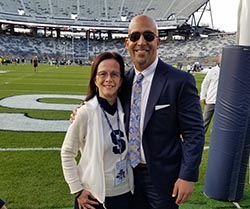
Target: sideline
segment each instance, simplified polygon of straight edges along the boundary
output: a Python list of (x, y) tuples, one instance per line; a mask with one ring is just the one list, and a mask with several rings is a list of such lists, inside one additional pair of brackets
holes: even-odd
[(204, 146), (204, 150), (208, 150), (209, 148), (209, 146)]
[[(52, 147), (48, 148), (36, 147), (38, 148), (0, 148), (0, 152), (3, 151), (61, 151), (61, 148), (56, 147)], [(208, 150), (209, 148), (209, 146), (205, 146), (204, 149), (204, 150)]]
[(0, 148), (0, 151), (60, 151), (61, 149), (62, 148), (53, 147), (49, 148), (45, 148), (39, 147), (41, 148)]

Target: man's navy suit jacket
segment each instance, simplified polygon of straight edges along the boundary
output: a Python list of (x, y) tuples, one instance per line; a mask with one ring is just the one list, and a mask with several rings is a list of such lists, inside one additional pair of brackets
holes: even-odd
[[(142, 138), (142, 142), (149, 173), (153, 183), (162, 196), (168, 196), (172, 194), (174, 183), (179, 178), (194, 182), (198, 180), (199, 170), (199, 166), (201, 161), (204, 143), (204, 131), (202, 113), (198, 94), (194, 77), (190, 74), (177, 69), (165, 63), (159, 59), (153, 79), (149, 96), (146, 108)], [(121, 98), (123, 103), (125, 114), (125, 124), (128, 133), (130, 109), (132, 86), (135, 73), (133, 68), (126, 72), (123, 84)]]

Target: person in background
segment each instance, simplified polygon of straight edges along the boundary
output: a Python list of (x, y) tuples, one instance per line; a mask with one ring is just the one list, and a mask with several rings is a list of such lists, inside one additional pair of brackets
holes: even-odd
[(0, 209), (7, 209), (7, 206), (6, 208), (5, 203), (1, 198), (0, 201)]
[(33, 65), (34, 69), (34, 72), (37, 72), (38, 68), (38, 57), (36, 56), (34, 56), (32, 60)]
[(192, 70), (192, 66), (188, 63), (186, 67), (186, 71), (189, 72), (193, 71)]
[[(133, 189), (133, 172), (127, 157), (128, 144), (125, 132), (124, 119), (124, 113), (119, 99), (117, 96), (124, 77), (125, 68), (123, 58), (117, 53), (104, 52), (97, 56), (92, 65), (88, 91), (84, 104), (78, 110), (74, 123), (70, 124), (63, 143), (61, 151), (62, 166), (65, 179), (69, 186), (72, 194), (75, 194), (75, 209), (130, 209)], [(79, 150), (81, 155), (78, 165), (76, 159)]]
[(217, 93), (219, 78), (220, 72), (220, 68), (222, 56), (223, 55), (219, 54), (217, 64), (216, 66), (208, 70), (208, 71), (202, 82), (201, 87), (200, 100), (201, 102), (204, 106), (203, 114), (204, 124), (205, 133), (207, 132), (208, 128), (213, 116), (215, 108)]

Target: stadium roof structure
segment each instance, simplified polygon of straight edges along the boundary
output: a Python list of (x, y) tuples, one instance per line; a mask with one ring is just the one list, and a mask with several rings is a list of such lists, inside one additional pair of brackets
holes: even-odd
[(139, 14), (145, 14), (154, 18), (158, 25), (159, 31), (174, 30), (178, 28), (182, 28), (182, 30), (187, 30), (187, 24), (192, 17), (192, 23), (194, 27), (199, 28), (199, 21), (193, 21), (194, 13), (201, 9), (203, 14), (205, 10), (210, 4), (209, 0), (41, 0), (1, 0), (0, 5), (0, 23), (4, 24), (21, 25), (28, 27), (48, 27), (65, 29), (66, 28), (73, 28), (85, 30), (94, 30), (123, 32), (127, 32), (129, 21), (135, 16)]

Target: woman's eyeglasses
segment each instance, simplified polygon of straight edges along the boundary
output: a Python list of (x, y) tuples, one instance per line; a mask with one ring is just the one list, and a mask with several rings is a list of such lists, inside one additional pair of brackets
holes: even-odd
[(120, 72), (116, 72), (114, 71), (110, 73), (109, 73), (105, 71), (101, 71), (97, 73), (97, 76), (101, 78), (101, 79), (105, 79), (110, 75), (111, 78), (114, 79), (120, 78)]
[(150, 31), (146, 31), (142, 33), (138, 32), (134, 32), (128, 35), (128, 39), (129, 37), (130, 41), (135, 42), (139, 40), (142, 34), (144, 38), (144, 39), (149, 42), (153, 41), (157, 36), (157, 35)]

